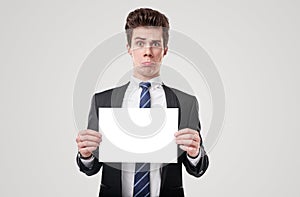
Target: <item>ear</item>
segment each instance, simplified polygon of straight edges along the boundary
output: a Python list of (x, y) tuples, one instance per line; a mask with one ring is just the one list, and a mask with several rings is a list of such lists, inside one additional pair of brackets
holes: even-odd
[(129, 55), (132, 55), (131, 48), (127, 43), (126, 45), (127, 51)]
[(164, 51), (163, 55), (165, 56), (166, 55), (168, 51), (168, 47), (167, 47), (163, 49), (165, 50)]

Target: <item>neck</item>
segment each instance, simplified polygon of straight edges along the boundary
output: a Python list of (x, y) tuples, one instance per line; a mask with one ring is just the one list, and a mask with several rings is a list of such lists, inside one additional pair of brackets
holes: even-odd
[(151, 76), (144, 76), (133, 74), (134, 77), (144, 82), (147, 81), (148, 81), (154, 78), (159, 76), (159, 74)]

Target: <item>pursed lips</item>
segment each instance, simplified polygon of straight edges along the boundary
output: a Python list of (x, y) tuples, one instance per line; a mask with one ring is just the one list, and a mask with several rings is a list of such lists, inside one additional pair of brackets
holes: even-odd
[(150, 66), (154, 65), (154, 62), (148, 61), (142, 62), (142, 65), (145, 66)]

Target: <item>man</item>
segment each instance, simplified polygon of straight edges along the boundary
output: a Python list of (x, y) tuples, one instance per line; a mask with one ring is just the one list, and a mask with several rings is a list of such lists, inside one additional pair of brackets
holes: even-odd
[[(102, 177), (99, 196), (184, 196), (182, 184), (182, 164), (184, 165), (188, 173), (196, 177), (202, 176), (208, 167), (208, 158), (202, 144), (200, 133), (200, 122), (198, 116), (198, 104), (195, 97), (164, 85), (160, 77), (160, 69), (163, 58), (168, 53), (169, 23), (167, 17), (159, 12), (148, 8), (142, 8), (133, 11), (128, 15), (125, 26), (128, 44), (127, 46), (128, 52), (133, 61), (133, 75), (129, 83), (119, 87), (95, 94), (93, 97), (89, 116), (88, 129), (79, 132), (76, 140), (78, 147), (77, 163), (81, 171), (90, 176), (96, 174), (102, 167)], [(100, 162), (97, 158), (98, 148), (101, 148), (102, 135), (98, 127), (98, 107), (138, 107), (142, 108), (154, 106), (156, 105), (171, 108), (179, 108), (179, 123), (178, 130), (174, 135), (174, 139), (178, 145), (179, 149), (178, 162), (169, 164), (129, 163), (106, 163)]]

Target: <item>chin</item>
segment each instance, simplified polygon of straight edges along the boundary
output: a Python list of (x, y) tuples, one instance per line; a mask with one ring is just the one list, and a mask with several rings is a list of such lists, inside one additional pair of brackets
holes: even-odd
[(141, 77), (149, 79), (159, 76), (159, 70), (156, 69), (158, 68), (148, 67), (141, 67), (135, 70), (136, 76), (141, 76)]
[(144, 77), (150, 79), (158, 76), (160, 75), (156, 73), (154, 74), (145, 74), (143, 75)]

